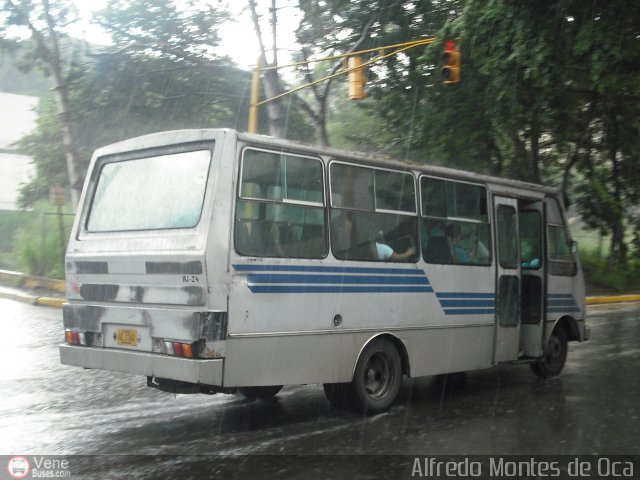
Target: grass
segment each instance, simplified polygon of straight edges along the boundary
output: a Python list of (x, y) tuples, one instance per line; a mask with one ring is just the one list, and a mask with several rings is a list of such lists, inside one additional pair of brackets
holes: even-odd
[(640, 292), (640, 261), (636, 258), (630, 257), (627, 266), (614, 265), (610, 270), (607, 265), (607, 258), (597, 254), (597, 251), (591, 250), (581, 249), (580, 256), (585, 278), (588, 294), (611, 293), (635, 293)]
[[(73, 217), (69, 215), (63, 215), (63, 230), (61, 238), (57, 213), (57, 207), (45, 201), (41, 201), (31, 211), (0, 211), (0, 269), (15, 270), (33, 275), (44, 276), (51, 278), (64, 278), (64, 264), (63, 253), (68, 240)], [(68, 213), (71, 209), (67, 207), (62, 213)]]

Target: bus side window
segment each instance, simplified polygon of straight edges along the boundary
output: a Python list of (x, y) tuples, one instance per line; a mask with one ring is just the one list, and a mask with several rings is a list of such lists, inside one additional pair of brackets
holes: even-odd
[(443, 221), (423, 221), (423, 249), (425, 260), (430, 263), (441, 264), (453, 263), (449, 242), (445, 234), (445, 225)]
[[(247, 148), (243, 152), (239, 196), (236, 206), (236, 231), (234, 237), (236, 251), (242, 255), (264, 257), (316, 258), (323, 258), (327, 252), (325, 229), (324, 186), (323, 166), (319, 158)], [(312, 245), (302, 245), (300, 235), (309, 224), (316, 228), (316, 242)]]
[(519, 212), (520, 242), (521, 267), (526, 270), (535, 270), (542, 267), (541, 220), (541, 216), (539, 212), (535, 210), (525, 210)]
[(551, 198), (547, 198), (546, 202), (547, 210), (547, 252), (549, 264), (549, 272), (551, 275), (564, 276), (574, 276), (577, 272), (577, 266), (572, 254), (570, 246), (569, 239), (560, 208), (557, 199)]
[(414, 178), (411, 173), (343, 163), (335, 161), (330, 165), (331, 199), (331, 239), (333, 253), (336, 258), (343, 260), (414, 262), (418, 259), (418, 227)]
[(422, 204), (422, 253), (426, 262), (436, 264), (479, 265), (491, 265), (491, 238), (487, 207), (487, 195), (485, 186), (468, 183), (423, 176), (420, 183)]

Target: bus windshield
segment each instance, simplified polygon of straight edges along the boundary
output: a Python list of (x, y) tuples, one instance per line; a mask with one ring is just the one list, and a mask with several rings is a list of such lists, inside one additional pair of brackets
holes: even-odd
[(197, 150), (124, 161), (106, 163), (100, 171), (96, 189), (86, 227), (89, 232), (106, 232), (190, 228), (195, 226), (200, 220), (211, 157), (211, 150)]

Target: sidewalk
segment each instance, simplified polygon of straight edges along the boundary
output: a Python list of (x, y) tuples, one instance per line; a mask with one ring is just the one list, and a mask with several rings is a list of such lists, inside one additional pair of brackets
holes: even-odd
[[(47, 306), (61, 309), (66, 300), (65, 295), (65, 280), (54, 280), (26, 275), (19, 272), (0, 270), (0, 283), (10, 283), (16, 286), (12, 288), (0, 285), (0, 298), (6, 298), (34, 305)], [(640, 308), (640, 293), (631, 295), (619, 295), (591, 296), (586, 298), (587, 313), (592, 313), (617, 310), (635, 304)]]
[(28, 292), (8, 287), (0, 286), (0, 298), (6, 298), (34, 305), (54, 307), (55, 308), (61, 308), (66, 301), (66, 298), (62, 296), (58, 296), (38, 295), (33, 292)]
[(16, 272), (4, 270), (0, 270), (0, 298), (6, 298), (34, 305), (47, 306), (57, 308), (61, 308), (66, 301), (65, 294), (65, 281), (27, 275), (20, 272)]

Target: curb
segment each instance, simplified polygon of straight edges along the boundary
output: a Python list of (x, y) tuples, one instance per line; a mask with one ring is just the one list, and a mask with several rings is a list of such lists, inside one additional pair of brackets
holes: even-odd
[(34, 305), (42, 306), (46, 306), (56, 308), (62, 308), (66, 302), (66, 298), (44, 297), (36, 297), (32, 300)]
[(42, 306), (46, 306), (56, 308), (62, 308), (67, 299), (62, 297), (57, 297), (35, 296), (13, 289), (2, 287), (0, 287), (0, 297), (33, 305)]
[(640, 295), (619, 295), (617, 296), (596, 296), (586, 297), (586, 304), (589, 305), (608, 304), (615, 303), (640, 302)]
[(0, 281), (8, 281), (19, 287), (32, 288), (40, 288), (52, 290), (65, 294), (66, 292), (66, 283), (64, 280), (54, 279), (29, 275), (19, 272), (4, 270), (0, 270)]

